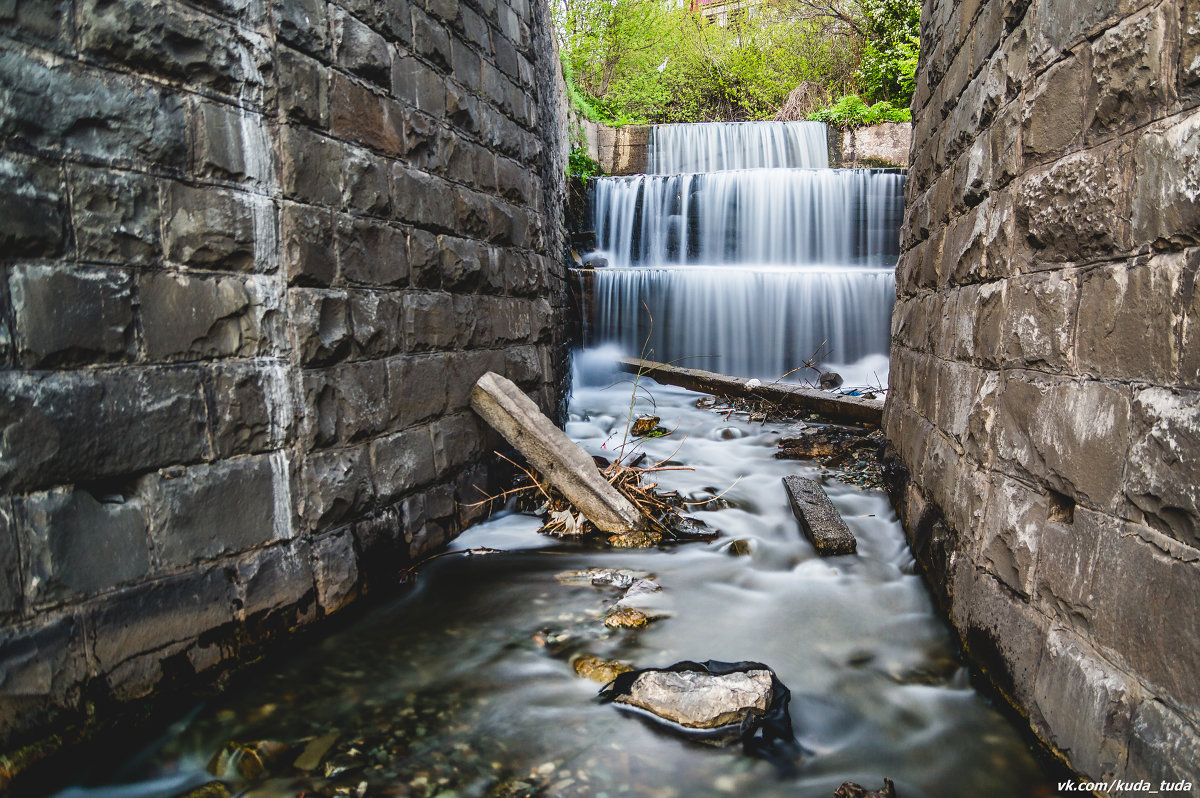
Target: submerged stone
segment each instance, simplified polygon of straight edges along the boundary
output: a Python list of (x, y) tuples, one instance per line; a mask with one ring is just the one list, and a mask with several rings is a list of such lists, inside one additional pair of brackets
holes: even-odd
[(608, 684), (620, 674), (634, 670), (633, 666), (623, 662), (613, 660), (609, 661), (592, 654), (586, 654), (575, 660), (572, 666), (578, 676), (603, 684)]
[(845, 782), (834, 792), (834, 798), (897, 798), (893, 782), (885, 776), (883, 788), (876, 790), (869, 790), (853, 782)]
[(652, 578), (652, 574), (642, 571), (623, 569), (590, 568), (586, 569), (561, 572), (555, 575), (555, 579), (561, 584), (568, 585), (591, 585), (601, 587), (615, 587), (622, 590), (627, 589), (640, 580)]

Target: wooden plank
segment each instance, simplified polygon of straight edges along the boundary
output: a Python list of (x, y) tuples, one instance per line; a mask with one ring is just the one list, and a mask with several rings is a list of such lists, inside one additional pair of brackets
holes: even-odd
[(804, 533), (821, 556), (856, 553), (856, 540), (825, 492), (815, 480), (792, 475), (782, 479), (792, 509)]
[(646, 522), (639, 510), (604, 479), (591, 456), (571, 440), (512, 382), (492, 371), (479, 378), (472, 390), (470, 400), (472, 408), (526, 458), (541, 475), (562, 493), (569, 502), (600, 529), (611, 534), (626, 534), (640, 530)]
[(722, 397), (762, 399), (782, 408), (814, 413), (836, 420), (864, 424), (880, 425), (882, 419), (883, 401), (843, 396), (820, 390), (784, 383), (761, 383), (754, 386), (749, 379), (728, 376), (702, 370), (685, 368), (634, 358), (622, 358), (617, 362), (622, 370), (648, 377), (662, 384), (673, 385)]

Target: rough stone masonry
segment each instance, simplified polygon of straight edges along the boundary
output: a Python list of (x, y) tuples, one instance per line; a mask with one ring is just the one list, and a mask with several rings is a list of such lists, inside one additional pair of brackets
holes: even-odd
[(1040, 736), (1079, 771), (1096, 780), (1188, 781), (1200, 792), (1200, 331), (1200, 4), (1196, 0), (926, 0), (922, 16), (922, 54), (913, 104), (914, 133), (893, 329), (891, 381), (884, 426), (894, 449), (888, 464), (889, 487), (919, 559), (969, 649)]
[(561, 398), (565, 351), (560, 322), (565, 302), (560, 221), (566, 137), (555, 47), (544, 0), (11, 0), (0, 4), (0, 594), (0, 750), (13, 750), (45, 732), (109, 714), (115, 705), (216, 670), (268, 637), (330, 614), (472, 520), (495, 440), (468, 409), (469, 388), (487, 370), (507, 375), (553, 413)]

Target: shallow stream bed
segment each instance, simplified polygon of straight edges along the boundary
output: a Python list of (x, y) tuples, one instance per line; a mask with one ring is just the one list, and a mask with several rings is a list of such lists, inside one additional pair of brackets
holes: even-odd
[[(334, 778), (301, 777), (294, 770), (254, 783), (229, 781), (230, 792), (251, 795), (559, 796), (679, 798), (697, 796), (830, 796), (845, 779), (876, 789), (890, 776), (901, 798), (1008, 797), (1051, 795), (1045, 776), (1013, 727), (974, 690), (920, 577), (885, 495), (827, 480), (826, 489), (858, 539), (858, 555), (819, 560), (796, 526), (780, 481), (785, 474), (819, 475), (813, 466), (772, 457), (784, 424), (758, 423), (696, 407), (697, 394), (650, 384), (656, 414), (673, 434), (640, 442), (653, 460), (671, 459), (696, 470), (661, 472), (660, 487), (701, 498), (722, 492), (730, 507), (693, 513), (723, 533), (719, 540), (667, 549), (620, 551), (577, 548), (537, 534), (536, 518), (505, 514), (467, 531), (453, 546), (507, 549), (499, 555), (441, 558), (423, 567), (410, 590), (294, 656), (260, 667), (178, 723), (101, 785), (69, 789), (69, 795), (174, 795), (210, 780), (204, 767), (230, 740), (291, 742), (336, 733), (337, 740), (314, 773)], [(595, 699), (599, 685), (575, 675), (570, 658), (584, 652), (649, 668), (686, 660), (756, 660), (769, 665), (792, 692), (791, 713), (797, 738), (807, 751), (796, 778), (780, 780), (771, 765), (728, 750), (682, 741)], [(648, 607), (665, 616), (641, 630), (607, 629), (601, 619), (620, 593), (609, 588), (559, 584), (556, 573), (592, 566), (650, 571), (662, 587)], [(566, 431), (592, 453), (613, 458), (626, 425), (630, 387), (577, 389)], [(749, 541), (750, 554), (736, 557), (728, 549), (734, 540)], [(633, 412), (652, 410), (643, 398)]]

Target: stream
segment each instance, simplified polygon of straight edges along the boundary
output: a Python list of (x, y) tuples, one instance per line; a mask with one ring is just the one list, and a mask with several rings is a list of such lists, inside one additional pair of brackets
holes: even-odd
[[(716, 542), (631, 551), (587, 549), (538, 534), (537, 518), (505, 512), (465, 532), (451, 548), (497, 547), (503, 554), (443, 557), (424, 566), (405, 594), (287, 658), (278, 658), (238, 679), (223, 694), (180, 719), (147, 749), (60, 796), (171, 796), (211, 780), (204, 767), (229, 741), (279, 740), (302, 748), (306, 739), (336, 733), (337, 740), (322, 763), (333, 779), (292, 775), (227, 782), (231, 793), (252, 796), (315, 795), (406, 796), (652, 796), (829, 796), (846, 779), (876, 790), (887, 775), (902, 798), (1041, 796), (1053, 793), (1016, 730), (975, 691), (915, 566), (886, 496), (825, 478), (825, 488), (858, 539), (858, 555), (819, 559), (800, 533), (779, 480), (786, 474), (820, 475), (816, 466), (772, 457), (785, 424), (750, 422), (747, 415), (697, 407), (698, 394), (645, 382), (633, 412), (655, 412), (672, 434), (638, 442), (651, 459), (684, 463), (695, 470), (660, 472), (660, 487), (702, 500), (723, 492), (729, 507), (692, 513), (723, 533)], [(575, 675), (570, 659), (585, 652), (647, 668), (686, 660), (758, 660), (770, 666), (792, 693), (791, 714), (797, 739), (806, 751), (796, 778), (781, 780), (770, 765), (739, 752), (680, 740), (595, 698), (600, 685)], [(663, 617), (641, 630), (607, 629), (601, 619), (621, 593), (610, 588), (559, 584), (555, 574), (591, 566), (649, 571), (662, 586), (648, 606)], [(593, 454), (615, 457), (630, 409), (631, 384), (583, 385), (574, 392), (567, 432)], [(749, 541), (749, 555), (731, 555), (733, 540)], [(577, 381), (601, 383), (602, 367)]]

